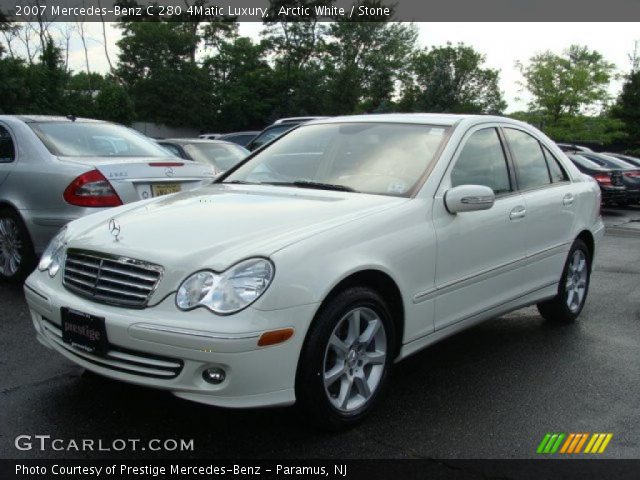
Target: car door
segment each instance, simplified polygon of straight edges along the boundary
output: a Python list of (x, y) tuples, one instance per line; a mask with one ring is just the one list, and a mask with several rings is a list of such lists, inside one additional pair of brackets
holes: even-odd
[[(474, 128), (465, 135), (439, 186), (434, 203), (433, 220), (437, 238), (435, 308), (435, 328), (438, 330), (507, 302), (521, 294), (522, 272), (517, 268), (517, 262), (526, 256), (525, 204), (523, 197), (516, 191), (514, 178), (498, 126), (491, 124)], [(493, 189), (496, 196), (495, 204), (488, 210), (449, 214), (444, 203), (445, 192), (450, 188), (464, 184), (484, 185)]]
[(8, 176), (10, 172), (14, 167), (15, 163), (16, 151), (15, 145), (12, 137), (7, 127), (0, 123), (0, 186)]
[(526, 208), (527, 248), (528, 261), (525, 267), (526, 274), (525, 279), (527, 291), (542, 288), (558, 281), (570, 246), (575, 219), (575, 204), (577, 196), (566, 172), (550, 150), (529, 132), (510, 126), (504, 126), (503, 131), (513, 161), (518, 187), (524, 198)]

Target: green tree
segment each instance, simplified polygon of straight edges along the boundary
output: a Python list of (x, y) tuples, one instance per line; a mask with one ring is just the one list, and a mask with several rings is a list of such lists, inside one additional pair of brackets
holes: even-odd
[(596, 143), (603, 145), (625, 139), (624, 124), (619, 119), (613, 118), (606, 112), (600, 115), (591, 116), (585, 115), (563, 116), (556, 122), (550, 122), (548, 116), (539, 112), (514, 112), (511, 117), (534, 125), (555, 141), (575, 143), (583, 142)]
[(599, 52), (590, 50), (585, 46), (572, 45), (561, 55), (548, 51), (533, 56), (527, 64), (516, 63), (524, 78), (523, 87), (530, 92), (532, 99), (529, 105), (531, 110), (542, 112), (549, 117), (552, 123), (557, 123), (564, 115), (576, 115), (587, 112), (596, 112), (609, 101), (610, 97), (607, 90), (614, 71), (614, 64), (607, 62)]
[(317, 114), (322, 106), (318, 96), (323, 81), (322, 77), (323, 73), (319, 59), (319, 46), (326, 33), (326, 25), (320, 23), (315, 15), (314, 5), (327, 4), (327, 0), (270, 0), (270, 18), (274, 18), (281, 7), (309, 7), (311, 15), (304, 21), (299, 21), (299, 17), (279, 17), (278, 21), (266, 20), (262, 34), (267, 52), (273, 60), (273, 97), (275, 107), (272, 117)]
[(640, 71), (635, 71), (629, 75), (623, 85), (622, 90), (612, 111), (612, 115), (624, 123), (624, 128), (629, 137), (629, 140), (635, 143), (640, 142)]
[(68, 105), (66, 100), (65, 89), (68, 79), (68, 74), (65, 68), (60, 48), (56, 46), (52, 38), (48, 36), (45, 41), (45, 46), (40, 56), (40, 63), (30, 66), (27, 70), (27, 89), (30, 97), (31, 113), (50, 114), (68, 114)]
[(464, 113), (486, 113), (499, 114), (507, 107), (499, 86), (499, 71), (484, 67), (485, 56), (465, 44), (451, 45), (449, 42), (446, 46), (434, 47), (416, 52), (411, 59), (408, 69), (409, 73), (404, 83), (403, 93), (399, 106), (402, 110), (415, 111)]
[(134, 110), (133, 103), (125, 88), (111, 80), (105, 82), (95, 99), (96, 116), (99, 118), (124, 124), (130, 124), (134, 119)]
[(323, 46), (323, 64), (326, 81), (325, 112), (331, 114), (345, 114), (359, 112), (378, 112), (391, 109), (397, 82), (403, 77), (417, 37), (417, 32), (414, 25), (380, 22), (357, 22), (345, 20), (333, 23), (329, 26), (327, 39)]
[(212, 84), (213, 100), (215, 116), (207, 126), (214, 130), (235, 130), (249, 128), (260, 128), (269, 122), (271, 113), (275, 106), (274, 101), (273, 72), (266, 59), (264, 42), (254, 44), (248, 37), (240, 37), (231, 41), (219, 44), (218, 54), (205, 60), (204, 67), (207, 71)]
[(30, 93), (28, 75), (28, 68), (23, 60), (11, 58), (0, 58), (0, 114), (12, 114), (23, 113), (31, 111), (31, 106), (33, 97)]
[(205, 73), (192, 59), (193, 50), (201, 40), (181, 22), (148, 20), (136, 22), (123, 21), (119, 24), (123, 31), (123, 36), (117, 44), (120, 48), (119, 65), (115, 74), (122, 80), (133, 100), (137, 117), (141, 120), (179, 126), (202, 126), (211, 111), (211, 89)]

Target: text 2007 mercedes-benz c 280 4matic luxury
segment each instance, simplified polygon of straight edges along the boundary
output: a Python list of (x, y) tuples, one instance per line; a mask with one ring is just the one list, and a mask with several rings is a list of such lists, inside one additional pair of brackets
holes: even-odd
[(39, 341), (89, 370), (114, 379), (167, 390), (181, 398), (224, 407), (252, 407), (299, 403), (311, 418), (331, 429), (353, 425), (371, 410), (386, 383), (393, 363), (455, 332), (509, 311), (536, 303), (543, 318), (557, 323), (576, 320), (586, 300), (594, 252), (603, 232), (598, 184), (579, 172), (552, 141), (531, 126), (502, 117), (415, 114), (334, 117), (302, 125), (254, 153), (211, 185), (112, 209), (73, 221), (52, 240), (34, 273), (26, 280), (25, 291)]

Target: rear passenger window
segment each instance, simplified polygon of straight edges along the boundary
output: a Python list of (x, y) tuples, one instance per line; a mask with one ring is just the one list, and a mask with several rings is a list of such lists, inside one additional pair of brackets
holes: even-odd
[(549, 185), (551, 182), (545, 158), (542, 151), (540, 143), (532, 136), (522, 131), (509, 128), (505, 128), (504, 130), (507, 141), (513, 154), (516, 174), (520, 189), (529, 189)]
[(451, 173), (452, 186), (466, 185), (470, 184), (487, 186), (493, 189), (496, 195), (511, 191), (508, 169), (504, 152), (499, 136), (495, 128), (488, 128), (474, 132), (466, 142)]
[(9, 163), (14, 161), (15, 157), (15, 151), (13, 141), (8, 131), (4, 126), (0, 126), (0, 163)]
[(550, 150), (543, 146), (544, 155), (546, 157), (552, 182), (554, 183), (566, 181), (568, 180), (568, 176), (558, 160), (550, 151)]

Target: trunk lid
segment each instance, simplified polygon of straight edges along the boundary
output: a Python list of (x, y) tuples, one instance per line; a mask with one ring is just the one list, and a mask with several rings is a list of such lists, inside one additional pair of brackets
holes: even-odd
[(215, 171), (212, 166), (186, 160), (163, 157), (127, 157), (123, 158), (103, 157), (93, 157), (89, 159), (81, 159), (73, 157), (59, 157), (61, 161), (83, 165), (90, 169), (96, 169), (107, 179), (123, 202), (128, 203), (177, 192), (192, 190), (210, 183), (216, 176)]

